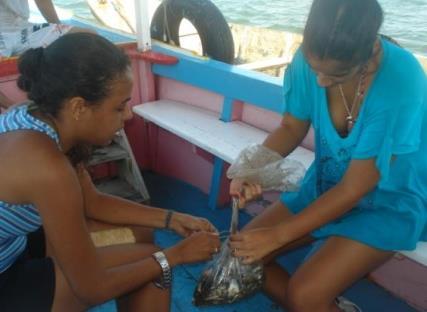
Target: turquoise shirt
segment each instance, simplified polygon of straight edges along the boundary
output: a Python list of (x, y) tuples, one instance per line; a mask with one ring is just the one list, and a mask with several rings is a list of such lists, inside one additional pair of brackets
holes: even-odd
[(280, 197), (292, 212), (297, 213), (306, 207), (319, 196), (337, 184), (345, 173), (352, 159), (375, 159), (376, 165), (380, 173), (380, 180), (376, 188), (360, 200), (354, 208), (338, 219), (329, 223), (314, 231), (312, 235), (318, 238), (333, 236), (343, 236), (382, 250), (410, 250), (415, 248), (418, 241), (427, 241), (427, 78), (420, 64), (411, 53), (385, 40), (382, 40), (383, 58), (376, 75), (363, 101), (356, 124), (348, 136), (344, 138), (338, 134), (332, 122), (328, 108), (326, 89), (319, 86), (316, 81), (316, 76), (307, 63), (301, 49), (297, 52), (286, 72), (284, 83), (285, 111), (298, 119), (310, 121), (315, 133), (315, 161), (309, 169), (302, 183), (301, 189), (296, 193), (285, 193)]

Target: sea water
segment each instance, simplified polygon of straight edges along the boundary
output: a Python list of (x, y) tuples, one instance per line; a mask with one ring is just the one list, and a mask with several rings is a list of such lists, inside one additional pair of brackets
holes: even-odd
[[(229, 22), (295, 32), (301, 33), (309, 11), (312, 0), (212, 0), (222, 12)], [(405, 47), (417, 53), (427, 56), (427, 0), (379, 0), (385, 13), (385, 21), (383, 26), (381, 32), (392, 37)], [(54, 0), (54, 3), (59, 6), (73, 11), (76, 16), (94, 20), (88, 6), (84, 0)]]

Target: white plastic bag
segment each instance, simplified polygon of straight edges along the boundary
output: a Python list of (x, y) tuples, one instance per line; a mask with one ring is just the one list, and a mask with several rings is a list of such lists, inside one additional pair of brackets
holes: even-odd
[(239, 178), (250, 183), (260, 184), (264, 191), (294, 191), (298, 190), (301, 181), (305, 174), (305, 167), (301, 162), (285, 158), (276, 152), (260, 144), (251, 145), (241, 151), (237, 159), (229, 168), (227, 172), (228, 179)]

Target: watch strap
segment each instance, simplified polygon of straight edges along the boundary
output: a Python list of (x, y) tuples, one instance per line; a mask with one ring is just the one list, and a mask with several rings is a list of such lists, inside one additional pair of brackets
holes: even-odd
[(157, 261), (160, 266), (162, 270), (162, 275), (160, 279), (159, 280), (154, 282), (155, 285), (160, 288), (165, 289), (170, 288), (171, 284), (172, 278), (171, 268), (170, 267), (167, 259), (165, 255), (162, 251), (159, 251), (152, 254), (153, 258)]

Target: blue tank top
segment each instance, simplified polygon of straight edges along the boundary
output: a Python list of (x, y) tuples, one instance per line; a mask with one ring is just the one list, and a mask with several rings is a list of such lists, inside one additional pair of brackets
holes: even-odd
[[(25, 249), (27, 242), (27, 234), (37, 230), (41, 225), (41, 218), (35, 206), (31, 204), (11, 204), (0, 200), (0, 273), (8, 269), (15, 261)], [(55, 141), (59, 147), (59, 139), (57, 134), (54, 129), (47, 124), (35, 118), (29, 114), (29, 109), (31, 105), (25, 104), (15, 108), (0, 116), (0, 134), (12, 131), (21, 130), (32, 130), (41, 132), (47, 135)]]

